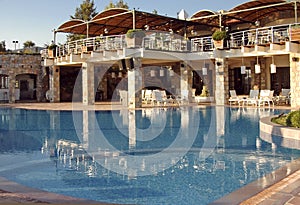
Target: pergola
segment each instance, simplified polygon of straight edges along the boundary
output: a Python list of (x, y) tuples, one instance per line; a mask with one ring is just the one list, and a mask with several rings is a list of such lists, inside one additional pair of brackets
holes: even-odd
[(201, 24), (197, 22), (193, 22), (176, 18), (149, 13), (135, 10), (131, 10), (120, 8), (112, 8), (99, 13), (95, 16), (89, 21), (85, 21), (77, 19), (73, 19), (66, 22), (59, 26), (54, 32), (60, 32), (78, 34), (83, 34), (88, 36), (109, 35), (115, 35), (124, 34), (130, 29), (144, 29), (166, 31), (171, 31), (178, 34), (184, 34), (187, 28), (194, 25)]
[(249, 23), (254, 25), (259, 20), (267, 17), (271, 18), (276, 16), (280, 12), (287, 11), (291, 11), (290, 15), (295, 17), (295, 23), (297, 23), (298, 14), (297, 13), (297, 8), (300, 4), (300, 2), (296, 0), (292, 1), (280, 0), (259, 0), (257, 1), (250, 1), (237, 6), (232, 9), (228, 11), (220, 10), (222, 11), (216, 12), (208, 10), (202, 10), (194, 14), (189, 20), (193, 22), (197, 22), (200, 24), (204, 24), (209, 25), (213, 27), (217, 27), (221, 28), (222, 27), (229, 26), (232, 24), (245, 23)]

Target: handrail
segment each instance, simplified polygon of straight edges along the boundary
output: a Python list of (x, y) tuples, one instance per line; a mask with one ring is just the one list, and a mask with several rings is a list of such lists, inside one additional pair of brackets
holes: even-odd
[[(65, 44), (57, 46), (55, 56), (58, 57), (73, 54), (85, 53), (90, 51), (99, 52), (122, 49), (126, 48), (139, 47), (149, 50), (156, 50), (180, 52), (200, 52), (211, 51), (215, 49), (214, 42), (211, 36), (193, 38), (189, 41), (181, 37), (168, 32), (152, 31), (145, 31), (146, 36), (142, 40), (142, 42), (136, 43), (132, 46), (128, 42), (125, 35), (100, 36), (87, 38), (69, 42)], [(235, 48), (243, 46), (266, 45), (272, 43), (277, 44), (281, 44), (287, 41), (300, 41), (300, 24), (297, 23), (293, 24), (285, 24), (258, 28), (228, 33), (228, 37), (224, 43), (224, 48)], [(43, 57), (49, 57), (49, 53), (46, 51), (43, 52)], [(299, 31), (293, 31), (292, 27), (299, 27)]]

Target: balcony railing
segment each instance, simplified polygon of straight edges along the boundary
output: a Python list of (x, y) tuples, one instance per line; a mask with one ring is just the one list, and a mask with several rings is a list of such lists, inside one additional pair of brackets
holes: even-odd
[[(238, 48), (242, 46), (266, 45), (271, 44), (282, 44), (288, 41), (292, 41), (299, 42), (300, 40), (300, 24), (283, 24), (285, 25), (280, 25), (268, 27), (264, 27), (236, 32), (229, 33), (228, 38), (224, 40), (224, 48), (230, 49), (231, 48)], [(209, 37), (205, 37), (195, 38), (191, 40), (192, 47), (191, 48), (193, 52), (197, 52), (210, 51), (215, 49), (213, 42), (213, 40), (210, 35)]]
[[(211, 51), (215, 49), (213, 40), (210, 36), (193, 38), (189, 41), (180, 36), (167, 32), (145, 31), (146, 35), (141, 42), (131, 46), (126, 39), (126, 35), (100, 36), (73, 41), (62, 45), (57, 46), (54, 56), (58, 57), (67, 55), (84, 53), (92, 51), (97, 52), (109, 51), (135, 47), (142, 48), (149, 50), (169, 51), (176, 52), (200, 52)], [(224, 39), (224, 49), (237, 48), (243, 46), (266, 45), (273, 43), (274, 44), (282, 44), (288, 41), (300, 41), (300, 24), (283, 24), (285, 25), (280, 25), (240, 31), (229, 33), (227, 39)], [(49, 57), (49, 53), (45, 50), (43, 53), (44, 57)]]

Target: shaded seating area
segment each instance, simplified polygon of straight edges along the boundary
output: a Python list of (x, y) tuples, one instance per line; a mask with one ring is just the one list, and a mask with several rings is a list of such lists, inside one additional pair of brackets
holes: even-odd
[(144, 89), (146, 90), (142, 90), (142, 102), (145, 104), (150, 104), (154, 106), (155, 105), (161, 105), (174, 104), (174, 98), (173, 100), (172, 96), (168, 96), (165, 90), (157, 90)]
[(279, 105), (283, 103), (284, 105), (289, 104), (290, 99), (289, 94), (290, 93), (289, 89), (282, 89), (280, 96), (274, 96), (274, 90), (262, 89), (264, 90), (250, 90), (249, 96), (238, 96), (235, 91), (236, 90), (230, 90), (230, 97), (228, 101), (229, 105), (233, 105), (235, 104), (241, 106), (256, 106), (260, 107), (269, 106), (267, 107), (274, 106), (275, 104)]

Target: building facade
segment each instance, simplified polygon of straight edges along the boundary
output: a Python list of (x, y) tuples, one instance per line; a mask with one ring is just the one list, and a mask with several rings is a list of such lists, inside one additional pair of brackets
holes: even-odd
[[(201, 10), (188, 19), (181, 19), (162, 16), (139, 11), (122, 9), (112, 9), (101, 12), (88, 22), (77, 20), (68, 21), (61, 25), (55, 32), (86, 34), (87, 38), (72, 42), (56, 47), (54, 55), (50, 55), (50, 51), (43, 54), (44, 66), (49, 68), (49, 89), (47, 97), (51, 102), (70, 101), (80, 101), (86, 104), (93, 104), (99, 100), (124, 100), (120, 94), (120, 90), (127, 90), (126, 105), (133, 107), (141, 107), (145, 96), (144, 89), (162, 89), (179, 100), (183, 99), (184, 92), (186, 100), (191, 101), (198, 95), (200, 100), (204, 97), (208, 97), (218, 105), (228, 104), (229, 90), (235, 90), (240, 95), (248, 95), (251, 89), (265, 89), (274, 90), (275, 95), (280, 95), (281, 89), (290, 89), (291, 104), (292, 108), (300, 107), (299, 80), (299, 41), (297, 29), (298, 25), (299, 3), (295, 1), (288, 1), (273, 0), (271, 1), (249, 1), (228, 11), (214, 11)], [(216, 45), (218, 39), (212, 36), (215, 31), (221, 31), (225, 33), (220, 45)], [(129, 30), (139, 31), (129, 38)]]

